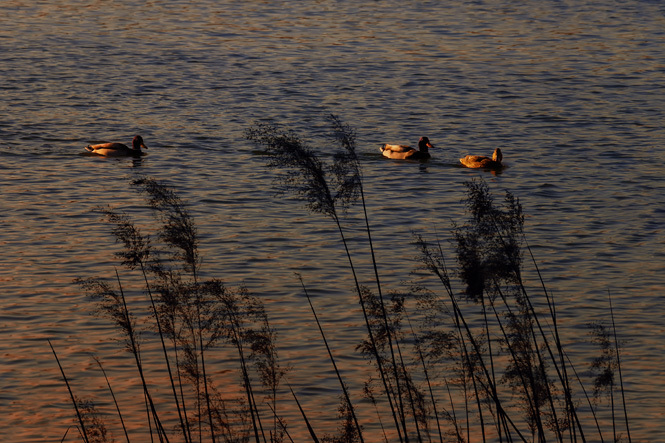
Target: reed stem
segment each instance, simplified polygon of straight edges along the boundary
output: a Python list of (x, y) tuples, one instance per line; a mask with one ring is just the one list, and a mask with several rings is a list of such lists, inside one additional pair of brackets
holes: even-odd
[(85, 443), (89, 443), (89, 441), (84, 422), (76, 400), (71, 388), (69, 381), (60, 362), (56, 352), (50, 340), (51, 339), (46, 339), (49, 345), (55, 358), (70, 395), (71, 400), (75, 409), (77, 417), (79, 422), (81, 434), (85, 442)]

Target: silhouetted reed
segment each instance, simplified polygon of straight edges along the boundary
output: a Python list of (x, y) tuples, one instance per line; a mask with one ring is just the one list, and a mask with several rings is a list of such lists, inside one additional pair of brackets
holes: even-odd
[[(345, 426), (343, 426), (344, 434), (347, 435), (349, 442), (362, 438), (361, 428), (359, 423), (349, 395), (347, 386), (342, 377), (336, 363), (315, 309), (305, 285), (300, 275), (297, 275), (302, 285), (304, 293), (310, 307), (320, 333), (341, 388), (343, 392), (342, 405), (340, 408), (340, 414), (345, 420)], [(348, 425), (352, 422), (355, 427), (353, 434), (354, 438), (350, 438), (350, 430)]]
[[(156, 231), (145, 235), (128, 215), (109, 208), (98, 208), (112, 226), (112, 231), (122, 248), (116, 255), (128, 270), (139, 269), (150, 308), (148, 312), (135, 310), (142, 296), (134, 291), (126, 295), (118, 271), (115, 284), (99, 277), (76, 280), (96, 303), (96, 314), (110, 319), (123, 337), (124, 347), (133, 356), (142, 384), (147, 407), (147, 427), (152, 437), (166, 442), (173, 436), (163, 426), (161, 416), (168, 412), (158, 410), (172, 407), (179, 419), (178, 433), (184, 442), (204, 441), (242, 442), (251, 439), (257, 442), (282, 442), (286, 434), (277, 406), (279, 384), (286, 371), (279, 363), (275, 346), (276, 332), (271, 326), (262, 304), (243, 287), (233, 289), (226, 287), (220, 279), (199, 280), (200, 261), (196, 228), (185, 205), (172, 190), (152, 179), (142, 178), (131, 182), (144, 194), (159, 223)], [(144, 366), (160, 365), (159, 361), (148, 361), (142, 352), (142, 328), (153, 329), (159, 339), (171, 389), (172, 405), (155, 404)], [(207, 373), (208, 355), (221, 355), (226, 360), (240, 362), (239, 385), (244, 392), (244, 398), (218, 389)], [(235, 350), (236, 357), (228, 355), (226, 344)], [(121, 407), (116, 409), (122, 421)], [(266, 427), (266, 417), (270, 417), (270, 425)], [(263, 398), (269, 398), (269, 406), (264, 403)], [(128, 442), (130, 435), (125, 431)]]
[(594, 376), (593, 385), (593, 397), (597, 406), (604, 393), (609, 398), (611, 411), (613, 436), (613, 441), (620, 441), (618, 434), (615, 413), (616, 408), (615, 401), (615, 392), (617, 388), (617, 376), (619, 381), (623, 413), (628, 441), (632, 441), (631, 436), (621, 370), (619, 346), (619, 341), (617, 336), (611, 299), (608, 294), (610, 308), (612, 331), (601, 322), (596, 322), (589, 324), (590, 332), (593, 341), (599, 348), (601, 352), (591, 363), (591, 372)]
[[(620, 440), (619, 422), (615, 418), (615, 391), (621, 391), (626, 433), (630, 437), (613, 312), (611, 330), (599, 322), (591, 327), (602, 354), (590, 365), (595, 376), (594, 395), (587, 395), (584, 378), (564, 350), (554, 303), (525, 238), (523, 209), (518, 199), (508, 192), (498, 205), (484, 180), (467, 182), (466, 208), (470, 219), (452, 229), (452, 270), (446, 260), (447, 246), (414, 233), (413, 239), (419, 255), (419, 267), (440, 282), (432, 288), (415, 281), (409, 288), (387, 291), (381, 283), (364, 196), (362, 171), (356, 151), (354, 131), (335, 116), (329, 117), (333, 155), (323, 159), (295, 133), (273, 125), (258, 124), (247, 131), (247, 138), (266, 149), (268, 167), (279, 169), (278, 187), (303, 199), (311, 212), (325, 215), (334, 222), (342, 242), (365, 327), (364, 337), (358, 337), (357, 350), (371, 362), (374, 372), (363, 385), (362, 396), (373, 406), (382, 433), (367, 433), (353, 395), (353, 384), (345, 380), (303, 279), (298, 276), (340, 387), (337, 430), (319, 439), (307, 412), (291, 387), (287, 386), (303, 420), (299, 425), (313, 442), (342, 443), (373, 441), (425, 442), (516, 441), (605, 441), (599, 418), (601, 392), (609, 397), (614, 441)], [(189, 443), (206, 441), (275, 443), (294, 439), (280, 413), (284, 403), (282, 383), (289, 370), (278, 359), (277, 337), (262, 302), (243, 287), (230, 288), (220, 279), (201, 280), (198, 231), (185, 205), (173, 190), (152, 179), (142, 178), (131, 182), (143, 193), (159, 224), (143, 233), (129, 216), (110, 208), (100, 208), (122, 249), (117, 255), (126, 269), (138, 271), (141, 290), (127, 290), (117, 270), (113, 279), (91, 278), (77, 280), (96, 302), (97, 313), (113, 321), (135, 363), (142, 386), (146, 407), (146, 427), (158, 441), (180, 440)], [(104, 441), (108, 434), (95, 409), (75, 398), (61, 365), (79, 421), (83, 441)], [(352, 254), (344, 229), (346, 212), (359, 201), (369, 246), (367, 254)], [(210, 375), (210, 362), (220, 360), (237, 366), (237, 394), (222, 389)], [(170, 387), (170, 402), (155, 403), (151, 387), (157, 381), (148, 379), (147, 368), (165, 367)], [(142, 353), (143, 327), (155, 332), (161, 348), (161, 361), (150, 360)], [(527, 291), (525, 251), (543, 288)], [(365, 257), (372, 266), (371, 276), (360, 276), (354, 264)], [(166, 416), (179, 418), (176, 432), (167, 430), (161, 419)], [(122, 401), (117, 401), (107, 380), (121, 422)], [(586, 399), (588, 411), (577, 405)], [(122, 424), (127, 440), (132, 437)]]
[[(584, 427), (574, 400), (569, 371), (575, 371), (563, 350), (558, 329), (555, 306), (534, 260), (534, 267), (542, 284), (545, 313), (538, 312), (523, 281), (524, 216), (519, 201), (507, 192), (502, 206), (496, 205), (487, 185), (481, 181), (467, 182), (469, 222), (453, 230), (457, 267), (463, 290), (455, 291), (440, 244), (431, 245), (419, 236), (415, 236), (424, 268), (440, 279), (447, 298), (443, 299), (422, 288), (413, 289), (413, 297), (395, 296), (389, 304), (384, 300), (364, 199), (362, 176), (355, 150), (355, 133), (336, 116), (330, 116), (334, 139), (339, 145), (332, 164), (328, 165), (294, 133), (274, 125), (257, 125), (247, 132), (247, 137), (267, 149), (269, 167), (280, 169), (281, 189), (304, 198), (310, 211), (330, 216), (338, 227), (353, 275), (367, 329), (367, 337), (358, 348), (376, 364), (395, 425), (398, 441), (431, 440), (430, 419), (435, 421), (440, 442), (446, 436), (458, 441), (472, 440), (471, 422), (476, 420), (484, 442), (492, 435), (500, 440), (586, 440)], [(377, 294), (359, 282), (344, 234), (339, 208), (346, 211), (358, 196), (362, 202)], [(452, 361), (453, 377), (445, 378), (450, 406), (442, 408), (441, 416), (453, 425), (451, 430), (443, 431), (429, 372), (441, 373), (440, 366)], [(407, 310), (414, 310), (422, 322), (421, 330), (410, 343), (401, 331)], [(462, 393), (465, 424), (453, 413), (456, 390)], [(424, 378), (428, 386), (425, 392), (417, 381)], [(365, 386), (373, 403), (376, 395)], [(417, 300), (416, 306), (405, 300)]]
[(118, 402), (107, 375), (105, 370), (99, 358), (95, 356), (92, 356), (98, 365), (103, 374), (105, 380), (109, 389), (109, 392), (113, 400), (119, 420), (120, 420), (123, 431), (128, 443), (130, 440), (129, 435), (123, 418), (121, 410), (119, 406)]
[(90, 443), (105, 443), (110, 441), (107, 428), (96, 407), (93, 401), (87, 400), (77, 399), (78, 409), (81, 411), (82, 419), (85, 424), (85, 428), (87, 436), (87, 441)]
[(88, 435), (82, 413), (75, 395), (72, 390), (70, 385), (69, 380), (62, 366), (55, 350), (50, 340), (47, 340), (59, 368), (64, 381), (67, 387), (69, 395), (75, 410), (78, 422), (80, 426), (79, 430), (83, 439), (85, 443), (89, 443)]
[[(372, 241), (370, 227), (365, 204), (361, 170), (355, 144), (355, 131), (334, 115), (330, 115), (329, 120), (332, 130), (331, 137), (336, 144), (334, 151), (332, 164), (325, 164), (314, 151), (292, 131), (285, 130), (275, 125), (257, 124), (246, 132), (247, 138), (265, 148), (269, 159), (266, 166), (281, 171), (277, 181), (284, 192), (291, 192), (304, 199), (309, 210), (329, 216), (335, 223), (344, 246), (368, 333), (369, 351), (372, 355), (385, 390), (400, 441), (404, 438), (408, 441), (406, 426), (406, 417), (400, 372), (392, 337), (389, 332), (386, 337), (390, 354), (390, 361), (382, 357), (376, 343), (373, 330), (363, 295), (364, 290), (360, 284), (344, 232), (340, 216), (360, 197), (362, 204), (377, 288), (385, 330), (390, 332)], [(358, 438), (363, 442), (362, 431), (358, 427)], [(389, 382), (387, 376), (392, 376), (394, 384)], [(353, 405), (349, 403), (348, 407), (353, 411)], [(383, 368), (388, 362), (390, 369)]]

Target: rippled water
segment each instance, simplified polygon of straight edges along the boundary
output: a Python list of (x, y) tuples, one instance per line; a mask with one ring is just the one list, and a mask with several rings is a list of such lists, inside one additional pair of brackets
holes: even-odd
[[(665, 282), (665, 182), (662, 177), (665, 111), (665, 6), (656, 1), (414, 2), (379, 1), (245, 2), (7, 1), (0, 6), (0, 227), (0, 426), (0, 441), (59, 441), (71, 423), (72, 410), (46, 341), (50, 337), (81, 392), (105, 389), (88, 352), (102, 353), (118, 390), (132, 392), (132, 369), (110, 338), (110, 327), (88, 315), (91, 307), (72, 278), (112, 275), (114, 245), (108, 229), (91, 210), (98, 205), (113, 205), (141, 216), (142, 199), (127, 184), (136, 175), (153, 176), (174, 187), (191, 206), (203, 238), (204, 270), (234, 286), (242, 282), (264, 299), (279, 331), (283, 358), (294, 367), (290, 377), (311, 409), (322, 401), (333, 417), (336, 385), (293, 272), (303, 273), (330, 328), (339, 331), (332, 341), (350, 371), (365, 364), (353, 350), (360, 323), (341, 246), (329, 221), (309, 214), (296, 202), (273, 196), (272, 176), (243, 134), (256, 120), (275, 120), (297, 130), (316, 143), (326, 130), (325, 114), (332, 111), (357, 129), (371, 218), (385, 285), (396, 290), (414, 267), (411, 229), (430, 237), (446, 236), (452, 222), (463, 222), (463, 182), (482, 175), (497, 194), (507, 189), (521, 199), (527, 215), (526, 233), (570, 337), (584, 338), (586, 322), (607, 317), (607, 292), (612, 293), (618, 329), (624, 343), (623, 366), (634, 441), (659, 441), (665, 433), (665, 325), (662, 299)], [(128, 141), (140, 132), (150, 149), (141, 160), (82, 157), (83, 146), (99, 140)], [(438, 146), (428, 164), (392, 162), (378, 155), (381, 142), (414, 142), (425, 134)], [(500, 145), (509, 168), (499, 175), (459, 168), (457, 159), (468, 153), (488, 154)], [(359, 255), (366, 245), (351, 231)], [(321, 401), (318, 392), (333, 393)]]

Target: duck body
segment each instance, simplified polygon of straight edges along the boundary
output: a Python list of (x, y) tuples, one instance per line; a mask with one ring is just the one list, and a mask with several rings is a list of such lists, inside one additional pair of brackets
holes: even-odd
[(502, 160), (502, 153), (500, 148), (496, 148), (491, 158), (484, 156), (472, 155), (468, 155), (460, 159), (461, 164), (468, 168), (478, 168), (495, 169), (499, 169), (503, 167)]
[(430, 158), (429, 148), (434, 148), (427, 137), (421, 137), (418, 143), (418, 150), (408, 145), (403, 145), (385, 144), (380, 147), (382, 155), (388, 158), (397, 159), (426, 160)]
[(131, 148), (121, 143), (105, 143), (85, 146), (85, 150), (102, 156), (111, 157), (139, 156), (144, 154), (141, 148), (148, 149), (141, 136), (139, 134), (133, 138)]

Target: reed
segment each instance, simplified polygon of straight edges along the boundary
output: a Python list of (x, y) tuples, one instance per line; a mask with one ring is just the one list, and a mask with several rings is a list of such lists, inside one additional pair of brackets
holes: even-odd
[[(377, 268), (371, 240), (371, 233), (365, 205), (361, 170), (358, 157), (355, 151), (355, 133), (348, 125), (344, 125), (337, 116), (331, 114), (329, 118), (332, 128), (332, 137), (337, 143), (332, 164), (325, 164), (316, 154), (314, 150), (292, 131), (285, 130), (275, 125), (258, 124), (246, 132), (247, 138), (265, 148), (269, 159), (268, 166), (281, 172), (278, 183), (282, 191), (292, 193), (304, 199), (310, 212), (323, 214), (331, 219), (337, 228), (344, 248), (367, 329), (369, 342), (368, 348), (376, 365), (386, 393), (393, 419), (400, 441), (408, 441), (406, 425), (406, 417), (402, 392), (402, 384), (391, 336), (377, 271), (375, 275), (382, 308), (381, 312), (389, 345), (391, 360), (381, 357), (363, 295), (366, 291), (360, 283), (343, 229), (341, 217), (360, 196), (365, 212), (366, 228), (372, 254), (372, 261), (376, 272)], [(359, 440), (363, 441), (362, 432), (358, 429)]]
[[(453, 288), (451, 275), (446, 266), (440, 242), (433, 246), (417, 235), (416, 242), (424, 268), (439, 278), (445, 295), (443, 299), (419, 288), (411, 294), (386, 300), (374, 251), (364, 197), (362, 176), (355, 150), (355, 133), (336, 116), (330, 116), (334, 140), (338, 145), (331, 164), (327, 164), (294, 133), (273, 125), (258, 124), (247, 132), (247, 138), (268, 149), (268, 167), (280, 169), (279, 189), (304, 198), (310, 211), (330, 216), (337, 226), (349, 261), (367, 330), (367, 337), (358, 348), (375, 363), (383, 388), (383, 394), (391, 412), (398, 441), (430, 441), (430, 421), (436, 422), (440, 442), (444, 439), (429, 372), (441, 373), (444, 365), (456, 375), (444, 384), (446, 390), (461, 394), (466, 418), (466, 440), (472, 440), (471, 422), (484, 441), (494, 437), (501, 441), (526, 440), (586, 441), (589, 430), (580, 416), (573, 385), (579, 378), (569, 379), (568, 372), (576, 372), (563, 350), (556, 315), (556, 307), (524, 236), (522, 206), (512, 194), (506, 193), (502, 206), (497, 204), (484, 181), (467, 182), (469, 222), (452, 230), (460, 289)], [(355, 200), (360, 200), (366, 226), (377, 294), (359, 283), (342, 227), (343, 220), (336, 206), (346, 211)], [(527, 289), (523, 279), (523, 249), (531, 254), (536, 274), (542, 285), (542, 293), (533, 295)], [(411, 342), (402, 331), (406, 310), (413, 310), (422, 321), (419, 332)], [(443, 413), (454, 425), (445, 434), (457, 441), (464, 441), (456, 415)], [(540, 313), (534, 306), (534, 299), (547, 308)], [(424, 364), (426, 354), (438, 359), (429, 362)], [(425, 390), (414, 380), (425, 380)], [(420, 367), (410, 363), (407, 358), (420, 362)], [(456, 407), (450, 394), (450, 411)], [(618, 352), (611, 357), (618, 363)]]
[[(154, 441), (275, 443), (294, 439), (281, 413), (287, 401), (299, 410), (303, 421), (294, 424), (314, 442), (345, 443), (372, 441), (420, 442), (515, 441), (620, 441), (622, 425), (630, 442), (628, 411), (621, 374), (619, 343), (611, 311), (612, 327), (594, 323), (591, 334), (601, 353), (592, 363), (594, 389), (586, 390), (587, 379), (565, 352), (556, 312), (556, 305), (525, 239), (523, 209), (518, 199), (508, 192), (499, 204), (484, 181), (466, 182), (468, 220), (452, 228), (450, 253), (439, 239), (431, 242), (415, 232), (412, 239), (420, 257), (418, 271), (425, 271), (439, 283), (425, 287), (419, 280), (398, 291), (388, 291), (380, 281), (381, 269), (375, 254), (354, 130), (333, 115), (329, 117), (334, 154), (324, 159), (294, 132), (274, 125), (258, 124), (247, 131), (247, 138), (266, 149), (268, 167), (278, 170), (278, 188), (303, 199), (309, 211), (331, 219), (339, 235), (366, 330), (356, 349), (373, 365), (374, 373), (354, 395), (354, 384), (345, 379), (303, 280), (297, 275), (341, 388), (336, 432), (318, 437), (309, 415), (291, 388), (281, 388), (290, 369), (278, 359), (278, 338), (262, 302), (243, 287), (230, 288), (219, 278), (201, 279), (198, 231), (186, 205), (170, 188), (148, 177), (131, 182), (145, 198), (157, 222), (143, 231), (128, 215), (111, 208), (99, 208), (123, 250), (116, 253), (128, 275), (115, 274), (114, 279), (92, 278), (76, 280), (97, 304), (96, 312), (114, 323), (136, 367), (146, 407), (145, 426)], [(77, 413), (83, 441), (106, 441), (112, 438), (90, 404), (78, 402), (54, 352)], [(345, 232), (346, 214), (358, 202), (369, 249), (353, 255)], [(167, 372), (170, 401), (155, 402), (149, 368)], [(220, 364), (229, 364), (236, 371), (237, 395), (221, 388), (211, 374), (221, 372)], [(360, 412), (367, 403), (372, 405), (382, 432), (367, 432)], [(607, 395), (613, 427), (611, 436), (605, 435), (598, 416), (608, 414), (599, 400)], [(154, 337), (161, 357), (148, 359), (142, 350), (145, 337)], [(121, 401), (117, 401), (106, 378), (127, 442), (133, 431), (124, 427)], [(533, 269), (541, 289), (527, 289), (523, 274)], [(369, 259), (371, 275), (360, 275), (356, 262)], [(164, 416), (175, 417), (175, 430), (162, 424)], [(616, 407), (616, 392), (620, 392), (622, 407)], [(138, 275), (131, 288), (123, 282)], [(534, 265), (528, 269), (525, 251)], [(365, 396), (366, 404), (354, 399)], [(578, 407), (585, 400), (588, 408)]]
[(107, 375), (105, 370), (99, 358), (95, 356), (92, 356), (98, 365), (103, 375), (109, 389), (109, 392), (113, 400), (114, 405), (115, 405), (119, 420), (120, 420), (123, 431), (127, 442), (129, 443), (130, 441), (129, 435), (123, 418), (121, 410), (119, 406), (118, 402)]
[[(275, 344), (276, 332), (271, 326), (262, 303), (244, 288), (227, 288), (220, 279), (201, 280), (199, 276), (198, 233), (186, 206), (171, 189), (151, 179), (142, 178), (131, 182), (144, 195), (158, 222), (158, 228), (146, 234), (125, 214), (110, 208), (98, 208), (112, 227), (112, 232), (123, 249), (116, 254), (127, 271), (139, 270), (140, 281), (133, 286), (144, 288), (127, 293), (117, 270), (115, 284), (102, 278), (88, 278), (75, 280), (96, 303), (95, 313), (111, 320), (123, 338), (125, 349), (133, 356), (146, 400), (146, 426), (152, 439), (167, 442), (175, 437), (185, 442), (217, 441), (234, 442), (247, 441), (250, 434), (256, 442), (282, 442), (287, 433), (277, 405), (280, 381), (288, 370), (280, 365)], [(208, 355), (240, 364), (238, 383), (244, 393), (244, 399), (220, 389), (208, 375)], [(165, 367), (170, 386), (171, 404), (156, 404), (145, 366), (154, 368)], [(161, 349), (162, 361), (148, 360), (142, 351), (142, 340), (149, 335), (140, 333), (144, 329), (153, 331)], [(178, 430), (174, 433), (166, 430), (160, 417), (174, 413), (178, 418)], [(137, 310), (146, 296), (148, 311)], [(116, 409), (122, 423), (121, 406), (116, 403)], [(128, 442), (131, 432), (124, 430)]]
[(330, 360), (343, 392), (343, 397), (342, 406), (340, 409), (340, 413), (344, 416), (348, 417), (346, 426), (344, 426), (343, 434), (348, 436), (348, 440), (353, 441), (355, 435), (349, 426), (351, 419), (357, 433), (357, 437), (362, 440), (362, 435), (360, 426), (348, 390), (347, 386), (343, 379), (336, 363), (315, 309), (305, 285), (300, 275), (297, 275), (302, 285), (304, 293), (310, 307), (325, 346)]
[(65, 383), (75, 410), (78, 422), (80, 426), (79, 431), (81, 434), (82, 438), (85, 443), (89, 443), (89, 439), (85, 424), (79, 403), (76, 398), (72, 390), (68, 379), (55, 350), (50, 340), (47, 340), (56, 361), (60, 370), (62, 376)]

